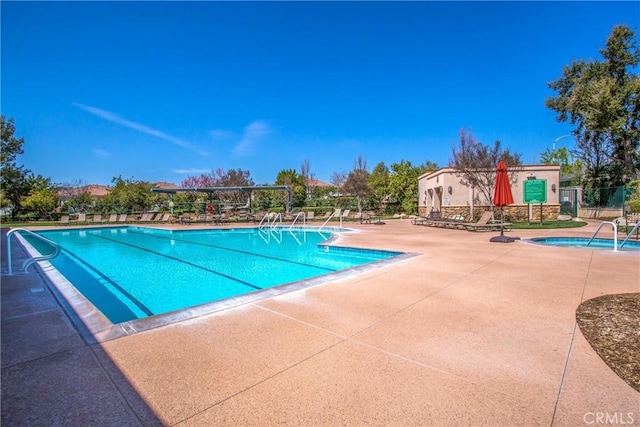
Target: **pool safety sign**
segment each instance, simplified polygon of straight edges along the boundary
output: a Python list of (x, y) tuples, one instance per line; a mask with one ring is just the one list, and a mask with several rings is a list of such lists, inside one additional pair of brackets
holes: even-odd
[(535, 204), (542, 204), (547, 202), (547, 179), (534, 179), (524, 181), (524, 195), (523, 199), (524, 203)]

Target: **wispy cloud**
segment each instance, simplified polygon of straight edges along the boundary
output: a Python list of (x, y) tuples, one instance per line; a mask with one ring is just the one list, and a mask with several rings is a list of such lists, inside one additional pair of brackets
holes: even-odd
[(213, 130), (209, 131), (209, 133), (214, 140), (217, 141), (227, 141), (236, 137), (236, 133), (231, 131), (225, 130), (215, 129), (217, 130)]
[(191, 168), (187, 169), (174, 169), (173, 172), (179, 174), (201, 174), (211, 172), (211, 169), (204, 169)]
[(176, 145), (195, 152), (204, 156), (208, 156), (208, 153), (189, 143), (160, 131), (139, 123), (131, 121), (121, 117), (114, 113), (108, 111), (74, 102), (73, 105), (81, 109), (99, 117), (112, 122), (164, 140), (171, 142)]
[(93, 149), (92, 151), (95, 157), (101, 158), (105, 158), (110, 156), (112, 154), (107, 151), (102, 149), (96, 148), (98, 149)]
[(256, 120), (249, 124), (244, 131), (241, 139), (237, 145), (233, 148), (232, 153), (236, 156), (242, 157), (251, 155), (257, 151), (258, 145), (268, 137), (271, 132), (271, 130), (267, 122), (260, 120)]

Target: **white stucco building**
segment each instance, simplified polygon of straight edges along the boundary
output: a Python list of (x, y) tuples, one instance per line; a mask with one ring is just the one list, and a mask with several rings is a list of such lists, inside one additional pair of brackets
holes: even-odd
[[(505, 213), (513, 219), (539, 219), (541, 211), (544, 218), (555, 219), (560, 212), (559, 195), (559, 189), (560, 167), (555, 165), (523, 165), (517, 170), (508, 171), (513, 175), (511, 187), (514, 200), (513, 204), (505, 208)], [(439, 211), (444, 214), (460, 214), (472, 218), (476, 218), (491, 207), (491, 200), (476, 189), (461, 183), (462, 177), (452, 168), (448, 167), (427, 173), (419, 177), (418, 211), (421, 216), (428, 216), (431, 211)], [(546, 203), (526, 203), (524, 196), (525, 181), (534, 180), (536, 184), (546, 184)], [(532, 197), (532, 185), (527, 185), (528, 199)]]

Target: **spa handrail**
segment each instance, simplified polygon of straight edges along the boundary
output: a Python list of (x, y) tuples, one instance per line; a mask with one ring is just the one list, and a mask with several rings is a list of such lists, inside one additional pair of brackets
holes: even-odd
[(622, 248), (632, 235), (634, 232), (638, 230), (640, 226), (640, 222), (637, 222), (629, 233), (620, 245), (621, 249)]
[(12, 264), (11, 237), (14, 233), (21, 232), (25, 232), (34, 237), (50, 245), (54, 248), (54, 252), (50, 254), (26, 259), (23, 263), (22, 268), (22, 273), (26, 273), (29, 266), (36, 262), (55, 258), (62, 251), (59, 245), (52, 241), (29, 230), (22, 228), (13, 228), (7, 234), (7, 240), (6, 247), (7, 245), (8, 268), (8, 275), (13, 275)]
[(607, 221), (603, 221), (598, 227), (586, 245), (588, 247), (592, 241), (593, 241), (597, 234), (604, 225), (607, 224), (611, 225), (613, 229), (614, 241), (614, 247), (613, 251), (616, 252), (618, 251), (617, 238), (618, 231), (617, 230), (617, 225), (615, 222)]

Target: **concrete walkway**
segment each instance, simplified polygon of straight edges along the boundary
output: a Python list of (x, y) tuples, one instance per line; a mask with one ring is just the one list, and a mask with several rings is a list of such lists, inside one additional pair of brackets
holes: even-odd
[[(607, 416), (610, 424), (640, 425), (640, 395), (610, 370), (586, 342), (575, 322), (575, 310), (582, 301), (604, 294), (640, 292), (640, 254), (587, 249), (544, 247), (523, 242), (504, 244), (488, 242), (495, 232), (477, 233), (412, 225), (407, 219), (379, 225), (355, 225), (362, 232), (344, 234), (335, 245), (418, 252), (422, 254), (402, 262), (185, 321), (96, 344), (88, 343), (55, 297), (39, 270), (2, 278), (2, 418), (2, 426), (101, 426), (156, 425), (179, 426), (244, 425), (523, 425), (596, 425)], [(524, 238), (538, 236), (591, 236), (596, 226), (577, 229), (509, 232)], [(5, 238), (1, 270), (6, 271)], [(14, 244), (15, 257), (22, 250)]]

